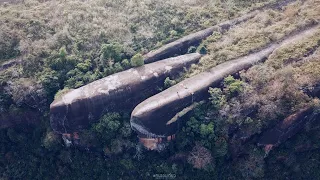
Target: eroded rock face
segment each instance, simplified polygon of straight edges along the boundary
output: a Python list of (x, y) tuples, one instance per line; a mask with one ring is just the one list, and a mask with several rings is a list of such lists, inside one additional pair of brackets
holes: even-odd
[(153, 95), (157, 92), (157, 88), (163, 86), (164, 79), (169, 76), (177, 73), (194, 63), (197, 63), (201, 57), (199, 53), (194, 53), (167, 59), (117, 73), (91, 83), (87, 85), (71, 91), (54, 101), (50, 107), (50, 123), (53, 130), (59, 133), (71, 133), (88, 127), (90, 123), (97, 121), (104, 112), (118, 112), (122, 110), (130, 110), (145, 98)]
[[(282, 121), (274, 127), (264, 132), (259, 140), (258, 145), (263, 146), (264, 146), (266, 151), (269, 151), (274, 147), (278, 146), (305, 128), (307, 123), (310, 123), (315, 125), (319, 124), (320, 120), (320, 118), (319, 107), (306, 107), (289, 116)], [(320, 97), (320, 84), (316, 84), (315, 86), (311, 88), (304, 92), (310, 96), (315, 97)]]
[(133, 111), (131, 117), (131, 126), (138, 134), (140, 138), (163, 138), (175, 134), (178, 129), (179, 122), (179, 118), (176, 118), (176, 114), (191, 106), (195, 102), (196, 102), (209, 98), (208, 88), (211, 87), (217, 86), (226, 76), (234, 74), (242, 70), (247, 69), (253, 65), (266, 59), (279, 45), (275, 44), (259, 52), (234, 60), (221, 64), (207, 71), (187, 79), (168, 89), (149, 98), (138, 105)]
[(280, 144), (284, 142), (304, 128), (306, 123), (311, 120), (320, 120), (320, 114), (313, 114), (313, 113), (315, 109), (314, 107), (306, 107), (291, 115), (285, 119), (273, 128), (263, 133), (258, 143), (258, 145), (263, 146), (271, 148)]

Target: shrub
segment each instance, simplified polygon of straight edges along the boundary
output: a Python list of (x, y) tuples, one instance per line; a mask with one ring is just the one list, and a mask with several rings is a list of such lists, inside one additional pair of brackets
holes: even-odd
[(103, 44), (101, 47), (101, 53), (104, 60), (112, 59), (116, 61), (117, 62), (121, 60), (123, 49), (118, 43), (114, 43), (116, 44)]
[(54, 99), (58, 99), (59, 98), (65, 94), (71, 91), (70, 89), (66, 87), (67, 88), (65, 88), (61, 90), (60, 90), (55, 94)]
[(59, 76), (57, 72), (48, 68), (42, 73), (42, 74), (39, 79), (41, 82), (44, 89), (48, 95), (49, 97), (53, 98), (55, 94), (60, 88), (60, 81), (58, 76)]
[(167, 77), (164, 82), (164, 87), (167, 88), (168, 88), (176, 84), (177, 82), (174, 80), (172, 80), (168, 77)]
[(59, 50), (59, 54), (60, 58), (65, 59), (66, 58), (67, 52), (65, 47), (61, 47)]
[(194, 46), (192, 46), (188, 48), (188, 53), (193, 53), (197, 51), (197, 48)]
[(197, 48), (197, 52), (199, 52), (201, 54), (207, 54), (207, 49), (205, 45), (203, 44), (202, 44)]
[(209, 101), (210, 99), (211, 103), (215, 109), (220, 109), (226, 102), (226, 98), (221, 89), (217, 88), (211, 88), (210, 86), (209, 90), (210, 96)]
[(98, 134), (101, 139), (102, 137), (102, 141), (107, 142), (105, 141), (109, 141), (117, 136), (119, 128), (121, 127), (121, 118), (120, 114), (116, 113), (108, 113), (100, 118), (100, 122), (93, 125), (92, 128), (93, 132), (99, 133)]
[(81, 71), (85, 73), (89, 71), (91, 67), (92, 64), (91, 64), (90, 60), (87, 60), (83, 63), (76, 64), (78, 65), (76, 67)]
[(123, 68), (119, 62), (118, 62), (114, 64), (114, 71), (117, 72), (123, 71)]
[(131, 66), (136, 67), (144, 65), (144, 61), (143, 56), (139, 53), (135, 55), (131, 58)]
[(236, 96), (239, 93), (243, 91), (243, 82), (239, 80), (235, 79), (230, 75), (224, 79), (224, 86), (225, 86), (224, 90), (228, 95), (230, 97)]
[(127, 69), (131, 67), (131, 65), (128, 59), (123, 59), (125, 60), (122, 60), (121, 64), (124, 69)]

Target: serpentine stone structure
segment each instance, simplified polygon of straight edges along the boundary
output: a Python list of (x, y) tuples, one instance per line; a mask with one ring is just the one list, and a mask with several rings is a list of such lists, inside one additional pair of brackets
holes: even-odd
[(199, 44), (202, 40), (211, 35), (215, 31), (217, 31), (222, 32), (227, 30), (231, 27), (247, 20), (255, 16), (260, 12), (257, 10), (252, 12), (238, 18), (228, 21), (222, 23), (208, 28), (189, 35), (170, 43), (165, 45), (158, 49), (150, 52), (145, 55), (144, 54), (144, 59), (145, 63), (148, 63), (156, 61), (160, 59), (163, 59), (174, 55), (177, 54), (185, 53), (190, 46)]
[(185, 108), (193, 105), (193, 103), (209, 98), (208, 88), (211, 87), (217, 86), (226, 76), (234, 74), (242, 70), (247, 69), (256, 63), (262, 62), (264, 60), (280, 45), (274, 44), (259, 52), (234, 60), (226, 62), (215, 67), (210, 70), (187, 79), (147, 99), (138, 105), (133, 111), (131, 117), (131, 127), (137, 132), (141, 142), (149, 149), (156, 149), (158, 145), (161, 141), (170, 140), (175, 137), (173, 135), (177, 132), (180, 118), (175, 115), (185, 109), (186, 111), (193, 108)]
[(103, 113), (125, 110), (131, 110), (140, 102), (147, 97), (154, 95), (157, 91), (158, 86), (162, 86), (166, 77), (177, 74), (185, 68), (189, 67), (192, 63), (197, 63), (201, 57), (201, 54), (196, 53), (184, 55), (167, 59), (117, 73), (96, 81), (67, 93), (63, 95), (52, 103), (50, 107), (50, 119), (51, 127), (58, 133), (71, 133), (89, 127), (90, 124), (97, 121)]
[(183, 37), (177, 40), (165, 45), (160, 48), (150, 52), (144, 55), (144, 59), (145, 63), (155, 62), (155, 61), (166, 58), (171, 57), (176, 54), (181, 54), (186, 53), (189, 47), (195, 45), (200, 44), (202, 40), (210, 36), (214, 32), (216, 31), (222, 33), (228, 30), (232, 27), (236, 25), (246, 21), (254, 17), (260, 13), (261, 11), (259, 10), (268, 9), (266, 8), (276, 9), (274, 8), (280, 9), (285, 6), (294, 1), (292, 0), (285, 0), (281, 1), (275, 1), (277, 2), (267, 4), (255, 10), (240, 17), (227, 21), (223, 22), (219, 24), (197, 32)]
[(282, 45), (297, 41), (304, 37), (309, 35), (315, 32), (319, 26), (314, 26), (314, 27), (298, 33), (295, 35), (289, 38), (281, 40), (281, 43), (273, 43), (266, 48), (258, 52), (250, 54), (250, 55), (223, 63), (207, 71), (185, 80), (172, 87), (149, 98), (142, 102), (133, 110), (130, 121), (132, 127), (138, 134), (140, 141), (150, 150), (161, 148), (161, 142), (172, 139), (179, 128), (179, 118), (189, 111), (193, 109), (194, 103), (207, 99), (208, 99), (209, 95), (208, 91), (209, 87), (216, 87), (226, 76), (234, 74), (242, 70), (248, 69), (256, 63), (262, 62), (267, 59), (270, 54), (276, 49)]

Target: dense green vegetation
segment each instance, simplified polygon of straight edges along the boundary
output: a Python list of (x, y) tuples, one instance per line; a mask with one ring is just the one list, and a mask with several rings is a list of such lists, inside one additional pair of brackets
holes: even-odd
[[(177, 179), (319, 179), (319, 142), (318, 123), (310, 122), (300, 133), (270, 152), (255, 144), (260, 133), (305, 106), (319, 106), (319, 99), (309, 97), (301, 91), (301, 87), (308, 86), (312, 87), (320, 81), (320, 29), (305, 37), (284, 45), (275, 51), (266, 61), (236, 75), (226, 77), (219, 87), (209, 88), (210, 98), (206, 102), (198, 104), (194, 110), (180, 121), (182, 128), (176, 135), (176, 140), (165, 144), (160, 152), (147, 150), (138, 142), (136, 133), (131, 130), (129, 120), (130, 112), (110, 113), (103, 115), (98, 123), (93, 124), (91, 128), (74, 135), (73, 144), (67, 148), (61, 137), (52, 131), (49, 125), (49, 104), (56, 98), (69, 91), (109, 75), (129, 68), (143, 65), (142, 54), (190, 33), (239, 16), (272, 1), (214, 0), (195, 1), (185, 0), (166, 0), (162, 1), (148, 0), (121, 0), (55, 1), (25, 0), (24, 3), (0, 5), (0, 64), (16, 58), (23, 59), (22, 64), (11, 67), (0, 72), (0, 179), (155, 179), (160, 175), (173, 176)], [(224, 62), (258, 50), (293, 34), (303, 27), (307, 28), (320, 22), (320, 5), (318, 1), (307, 0), (295, 2), (283, 8), (263, 10), (255, 17), (232, 28), (227, 32), (215, 32), (198, 46), (191, 46), (187, 52), (199, 52), (206, 55), (179, 79), (167, 79), (163, 82), (164, 88), (168, 88), (183, 79), (199, 73)]]

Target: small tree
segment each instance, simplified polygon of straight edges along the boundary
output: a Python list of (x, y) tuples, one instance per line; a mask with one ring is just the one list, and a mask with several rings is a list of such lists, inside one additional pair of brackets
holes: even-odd
[(97, 123), (93, 124), (92, 128), (93, 132), (97, 133), (98, 137), (102, 139), (100, 140), (105, 142), (109, 141), (119, 135), (118, 130), (120, 129), (121, 125), (121, 118), (120, 114), (116, 113), (108, 113), (106, 114), (99, 119), (101, 120)]
[(217, 88), (211, 88), (210, 86), (209, 90), (210, 96), (209, 101), (210, 99), (211, 103), (215, 109), (220, 109), (226, 102), (226, 98), (221, 89)]
[(230, 75), (224, 79), (224, 87), (225, 85), (224, 91), (227, 93), (229, 97), (233, 97), (237, 95), (241, 92), (243, 91), (243, 87), (244, 85), (243, 81), (235, 79), (234, 78), (234, 77)]
[(116, 43), (112, 43), (114, 44), (103, 44), (101, 47), (101, 54), (103, 59), (105, 60), (112, 59), (116, 61), (117, 62), (121, 60), (123, 49), (120, 44)]
[(131, 58), (131, 66), (136, 67), (144, 65), (144, 63), (143, 56), (139, 53), (135, 55)]
[(204, 147), (197, 143), (190, 153), (188, 157), (188, 162), (193, 165), (193, 167), (198, 169), (202, 169), (209, 165), (212, 161), (213, 159), (210, 151)]

